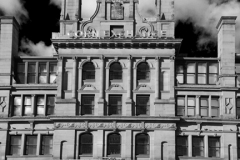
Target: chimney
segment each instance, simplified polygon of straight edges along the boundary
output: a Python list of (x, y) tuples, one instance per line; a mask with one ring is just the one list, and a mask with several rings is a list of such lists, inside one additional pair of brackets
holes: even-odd
[(10, 85), (12, 82), (11, 75), (12, 77), (12, 71), (13, 63), (12, 65), (13, 60), (13, 56), (17, 56), (18, 52), (19, 38), (19, 25), (15, 18), (14, 17), (4, 16), (5, 17), (0, 17), (0, 25), (1, 29), (0, 36), (0, 58), (1, 56), (0, 63), (0, 85)]
[(222, 16), (217, 26), (218, 32), (218, 57), (220, 60), (220, 64), (219, 83), (220, 81), (222, 87), (235, 87), (235, 51), (236, 53), (235, 44), (235, 22), (237, 18), (236, 16)]

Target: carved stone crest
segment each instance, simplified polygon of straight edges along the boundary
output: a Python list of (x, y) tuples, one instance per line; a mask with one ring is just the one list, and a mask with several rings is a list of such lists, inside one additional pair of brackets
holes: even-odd
[(114, 20), (123, 20), (124, 18), (124, 9), (121, 3), (120, 2), (116, 2), (112, 4), (111, 7), (111, 19)]
[(225, 110), (226, 114), (232, 114), (232, 110), (234, 106), (233, 105), (233, 99), (231, 98), (226, 98), (225, 101)]
[(6, 97), (0, 97), (0, 106), (3, 113), (4, 111), (4, 110), (7, 105), (6, 101)]

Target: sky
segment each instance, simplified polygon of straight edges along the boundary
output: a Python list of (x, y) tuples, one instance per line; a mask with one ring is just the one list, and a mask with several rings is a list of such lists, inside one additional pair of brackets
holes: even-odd
[[(221, 16), (239, 16), (237, 20), (236, 31), (237, 42), (236, 44), (237, 52), (240, 53), (240, 0), (175, 0), (175, 38), (181, 38), (183, 41), (180, 53), (186, 53), (190, 56), (196, 56), (201, 57), (206, 56), (213, 57), (217, 55), (217, 33), (216, 26)], [(16, 17), (19, 22), (21, 27), (20, 31), (21, 43), (21, 52), (25, 54), (43, 55), (47, 55), (52, 51), (50, 47), (51, 43), (51, 33), (59, 31), (59, 19), (61, 10), (59, 0), (0, 0), (0, 11), (5, 15), (12, 15)], [(141, 12), (143, 17), (154, 17), (157, 13), (154, 4), (156, 0), (140, 0), (139, 9)], [(87, 19), (94, 13), (96, 6), (96, 0), (83, 0), (82, 19)]]

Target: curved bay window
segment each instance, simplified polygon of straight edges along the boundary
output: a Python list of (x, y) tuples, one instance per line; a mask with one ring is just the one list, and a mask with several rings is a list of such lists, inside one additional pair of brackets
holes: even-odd
[(83, 65), (83, 80), (88, 80), (86, 79), (94, 80), (95, 78), (95, 67), (92, 62), (87, 62), (87, 63)]
[(86, 133), (81, 135), (80, 136), (80, 148), (79, 155), (91, 156), (93, 152), (93, 138), (92, 134), (88, 133)]
[(136, 157), (149, 157), (150, 151), (149, 135), (147, 134), (138, 134), (136, 137)]
[(107, 148), (107, 154), (108, 156), (112, 156), (119, 157), (121, 154), (121, 135), (117, 133), (112, 134), (108, 135)]
[(110, 80), (122, 80), (122, 67), (120, 63), (118, 62), (113, 63), (110, 67)]
[(143, 62), (139, 64), (137, 68), (137, 80), (149, 80), (150, 78), (150, 70), (149, 65), (145, 62)]

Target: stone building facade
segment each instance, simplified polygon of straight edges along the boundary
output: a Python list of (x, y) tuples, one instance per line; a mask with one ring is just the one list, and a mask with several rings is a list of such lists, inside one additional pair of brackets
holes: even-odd
[(95, 13), (89, 20), (81, 20), (81, 0), (62, 0), (62, 8), (59, 33), (53, 33), (52, 41), (56, 51), (52, 57), (34, 56), (18, 56), (18, 36), (19, 26), (13, 17), (1, 17), (0, 52), (0, 117), (0, 155), (2, 159), (11, 160), (20, 160), (33, 159), (37, 160), (60, 159), (78, 159), (89, 160), (106, 159), (143, 160), (210, 159), (234, 160), (240, 158), (239, 135), (240, 93), (238, 93), (239, 83), (237, 77), (239, 70), (239, 58), (235, 51), (235, 23), (236, 17), (222, 17), (217, 25), (218, 33), (218, 57), (212, 58), (191, 58), (179, 53), (182, 40), (174, 38), (174, 0), (156, 0), (157, 15), (153, 18), (143, 18), (138, 10), (139, 0), (96, 0), (97, 6)]

